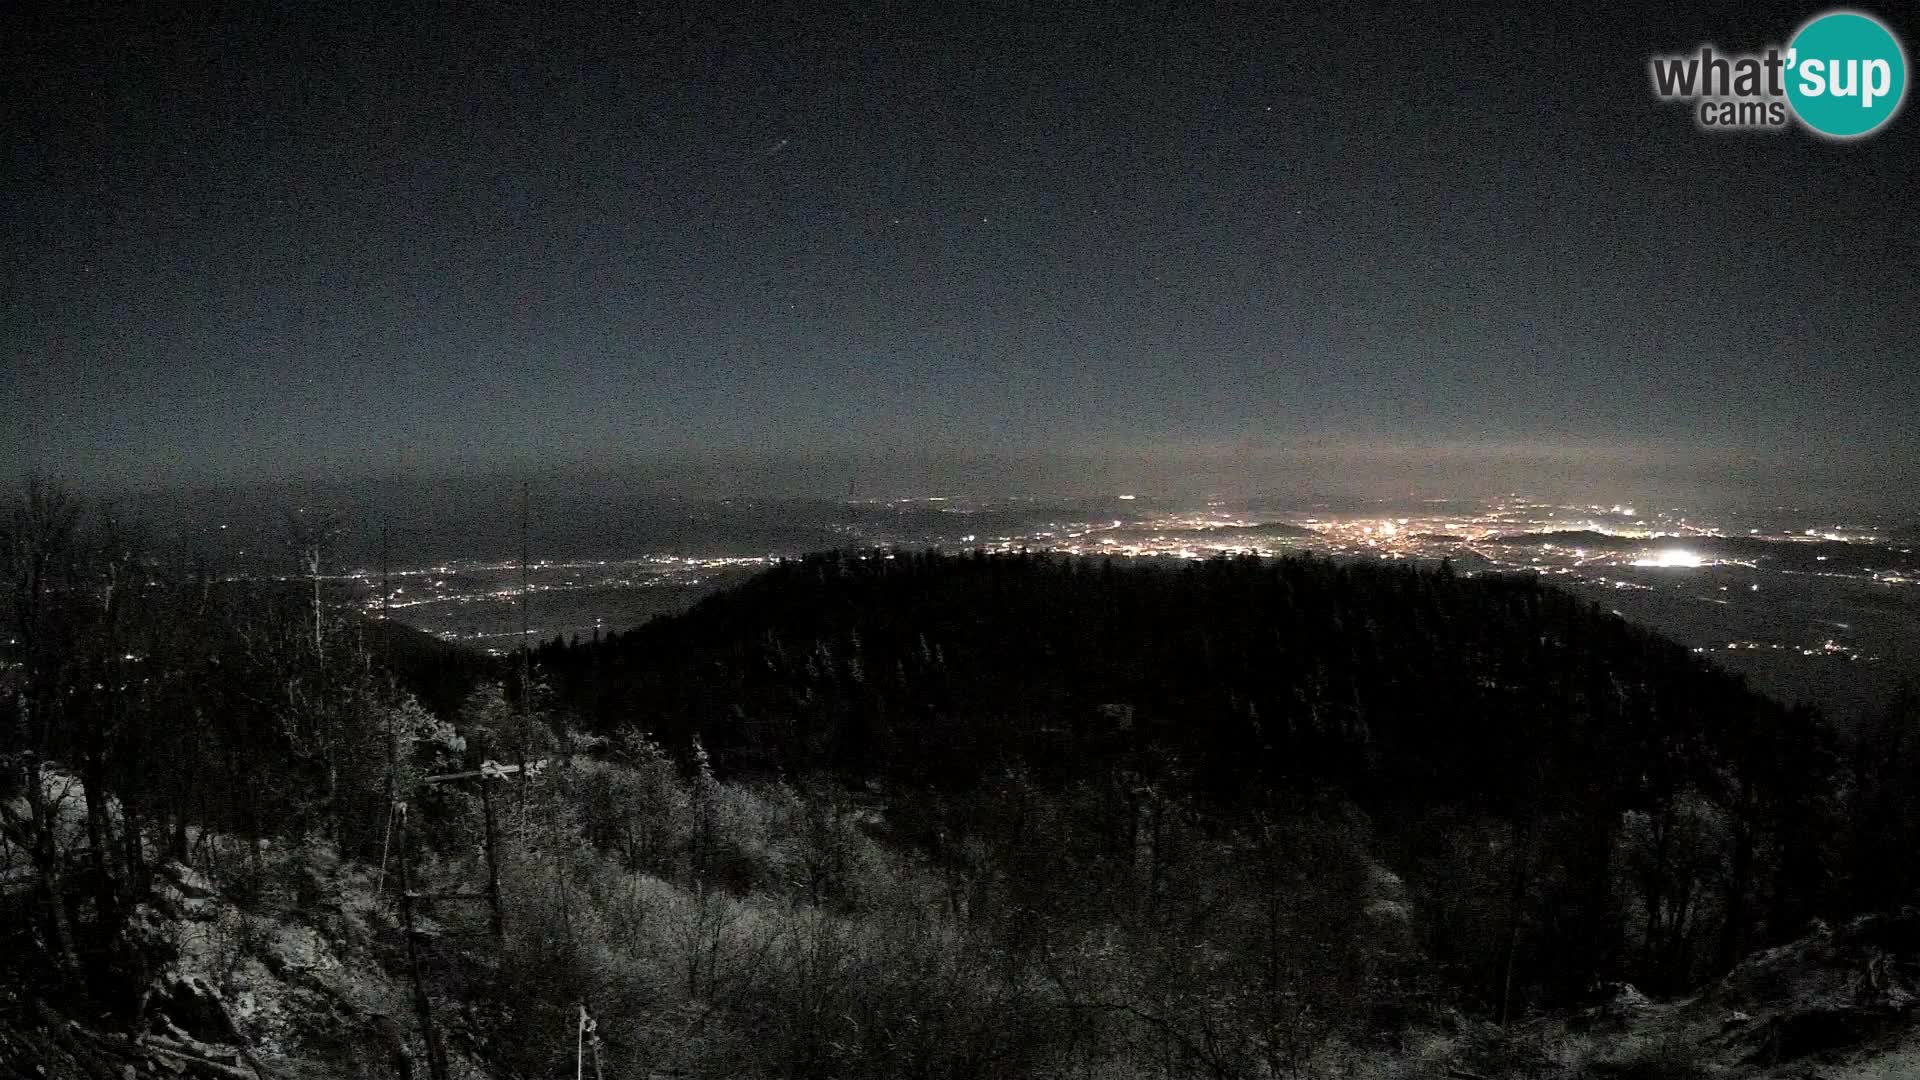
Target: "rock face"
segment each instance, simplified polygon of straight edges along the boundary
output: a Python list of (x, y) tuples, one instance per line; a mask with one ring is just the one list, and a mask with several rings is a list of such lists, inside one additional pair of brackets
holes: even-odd
[(1561, 1080), (1607, 1077), (1715, 1078), (1737, 1080), (1915, 1080), (1920, 1071), (1920, 910), (1859, 919), (1837, 928), (1816, 922), (1796, 941), (1757, 953), (1693, 998), (1658, 1002), (1625, 982), (1598, 987), (1601, 1003), (1573, 1015), (1535, 1019), (1506, 1031), (1468, 1024), (1452, 1058), (1456, 1073), (1487, 1078), (1549, 1077)]
[(150, 905), (161, 918), (174, 920), (209, 921), (218, 919), (221, 909), (218, 891), (203, 874), (178, 862), (168, 861), (155, 868)]
[(1862, 917), (1838, 929), (1816, 922), (1800, 940), (1754, 955), (1727, 975), (1705, 997), (1750, 1021), (1725, 1024), (1727, 1049), (1738, 1053), (1739, 1064), (1769, 1068), (1791, 1062), (1834, 1063), (1912, 1028), (1920, 983), (1920, 911), (1909, 910), (1895, 915)]
[[(205, 874), (175, 862), (156, 866), (152, 891), (133, 922), (157, 955), (168, 959), (154, 971), (137, 1032), (95, 1026), (99, 1018), (62, 1015), (25, 988), (0, 987), (0, 1080), (167, 1080), (182, 1076), (213, 1080), (240, 1080), (348, 1077), (376, 1080), (413, 1075), (410, 1001), (385, 967), (396, 930), (389, 905), (379, 903), (376, 871), (340, 862), (326, 844), (279, 847), (260, 861), (265, 870), (243, 906)], [(316, 875), (331, 904), (314, 904), (302, 896), (301, 883)]]
[(209, 1043), (243, 1044), (244, 1038), (231, 1016), (219, 991), (198, 977), (176, 978), (150, 1000), (149, 1009), (167, 1019), (180, 1030), (197, 1041)]
[(1703, 1068), (1727, 1077), (1821, 1076), (1904, 1076), (1904, 1071), (1883, 1072), (1877, 1062), (1908, 1052), (1902, 1047), (1919, 1039), (1920, 911), (1909, 910), (1895, 915), (1862, 917), (1837, 928), (1815, 921), (1800, 939), (1753, 955), (1701, 994), (1670, 1006), (1649, 1005), (1639, 1026), (1692, 1046)]

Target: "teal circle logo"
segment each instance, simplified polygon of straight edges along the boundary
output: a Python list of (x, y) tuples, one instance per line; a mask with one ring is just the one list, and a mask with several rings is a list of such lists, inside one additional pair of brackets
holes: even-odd
[(1790, 44), (1787, 61), (1787, 99), (1802, 122), (1816, 132), (1835, 138), (1852, 138), (1875, 131), (1893, 117), (1900, 107), (1906, 86), (1907, 62), (1900, 43), (1887, 27), (1872, 17), (1848, 10), (1826, 13), (1805, 24)]

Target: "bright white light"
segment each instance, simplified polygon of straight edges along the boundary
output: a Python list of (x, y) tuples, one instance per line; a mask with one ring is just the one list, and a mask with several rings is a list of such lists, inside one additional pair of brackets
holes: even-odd
[(1640, 567), (1692, 568), (1702, 566), (1703, 560), (1699, 555), (1682, 549), (1667, 549), (1659, 552), (1652, 558), (1636, 559), (1632, 565)]
[(1136, 499), (1136, 496), (1132, 494), (1122, 494), (1117, 497), (1123, 501), (1132, 501)]

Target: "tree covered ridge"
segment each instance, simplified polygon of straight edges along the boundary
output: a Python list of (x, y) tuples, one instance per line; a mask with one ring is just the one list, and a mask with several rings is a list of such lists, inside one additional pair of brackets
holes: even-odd
[(1643, 804), (1663, 784), (1690, 783), (1717, 790), (1771, 772), (1763, 759), (1785, 738), (1797, 754), (1832, 751), (1831, 737), (1811, 713), (1790, 711), (1748, 690), (1741, 679), (1672, 642), (1528, 575), (1468, 577), (1394, 564), (1340, 563), (1306, 557), (1124, 565), (1035, 554), (1002, 557), (899, 553), (826, 553), (783, 564), (690, 610), (587, 646), (546, 645), (535, 656), (563, 699), (608, 723), (635, 723), (670, 742), (697, 732), (723, 766), (817, 769), (962, 787), (999, 765), (1058, 766), (1061, 748), (1164, 748), (1231, 796), (1291, 777), (1336, 782), (1370, 802), (1443, 800), (1508, 814), (1541, 798), (1543, 778), (1617, 787), (1622, 809)]
[[(1599, 980), (1627, 977), (1665, 991), (1691, 985), (1761, 941), (1793, 933), (1842, 890), (1845, 869), (1830, 857), (1844, 775), (1838, 741), (1816, 714), (1782, 707), (1689, 650), (1531, 576), (1470, 576), (1403, 565), (1295, 558), (1128, 564), (1054, 557), (841, 552), (787, 562), (684, 613), (587, 646), (547, 645), (536, 658), (562, 700), (603, 724), (640, 726), (670, 745), (698, 736), (724, 771), (831, 775), (939, 794), (944, 819), (926, 826), (929, 838), (987, 831), (1012, 775), (1052, 792), (1111, 786), (1110, 828), (1129, 830), (1134, 788), (1189, 800), (1230, 830), (1309, 791), (1349, 803), (1372, 821), (1372, 845), (1402, 874), (1435, 873), (1425, 888), (1482, 893), (1477, 929), (1429, 928), (1460, 954), (1441, 958), (1492, 1004), (1511, 975), (1546, 999), (1570, 1000)], [(1470, 873), (1438, 852), (1468, 847), (1480, 843)]]

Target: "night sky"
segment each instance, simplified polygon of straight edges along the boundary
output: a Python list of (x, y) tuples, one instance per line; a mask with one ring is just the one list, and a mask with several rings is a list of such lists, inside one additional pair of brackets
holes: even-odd
[[(0, 337), (14, 385), (0, 453), (83, 484), (450, 473), (571, 465), (617, 470), (670, 460), (968, 458), (984, 454), (1179, 461), (1314, 452), (1719, 460), (1901, 477), (1920, 456), (1920, 112), (1850, 145), (1787, 132), (1708, 133), (1649, 91), (1649, 54), (1782, 44), (1817, 5), (1329, 5), (750, 5), (748, 14), (644, 4), (498, 15), (410, 2), (367, 11), (213, 17), (193, 5), (156, 5), (145, 15), (1, 15)], [(1870, 6), (1916, 51), (1910, 6)]]

